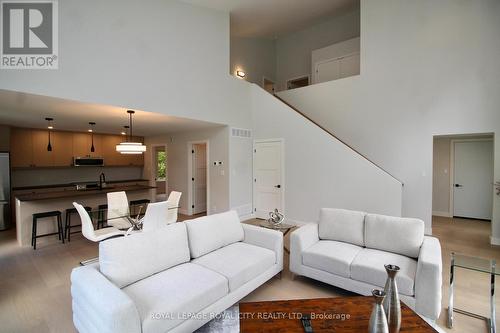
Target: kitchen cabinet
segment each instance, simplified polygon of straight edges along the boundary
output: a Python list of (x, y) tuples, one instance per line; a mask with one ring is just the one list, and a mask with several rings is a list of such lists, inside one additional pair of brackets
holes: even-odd
[(53, 149), (52, 153), (53, 157), (53, 166), (62, 167), (68, 167), (73, 165), (73, 133), (69, 132), (53, 132), (52, 135), (53, 143), (52, 145)]
[[(12, 128), (11, 133), (11, 164), (13, 168), (52, 167), (68, 167), (73, 165), (73, 157), (83, 157), (87, 156), (98, 157), (103, 157), (105, 166), (144, 166), (144, 158), (142, 154), (138, 155), (129, 155), (116, 152), (116, 145), (126, 140), (125, 136), (101, 134), (94, 134), (94, 153), (90, 151), (92, 142), (90, 133), (67, 132), (61, 131), (51, 131), (52, 152), (47, 151), (48, 139), (48, 132), (44, 129), (34, 129)], [(133, 137), (133, 142), (143, 142), (143, 137)]]
[(106, 135), (102, 137), (103, 156), (105, 165), (108, 166), (123, 166), (128, 164), (127, 156), (116, 151), (116, 146), (125, 140), (125, 136), (111, 135)]
[(33, 163), (33, 147), (31, 133), (31, 129), (20, 129), (16, 128), (11, 130), (10, 146), (11, 158), (11, 166), (14, 168), (32, 167)]
[(91, 153), (92, 138), (90, 133), (73, 133), (73, 147), (72, 149), (74, 157), (83, 157), (87, 156), (96, 157), (102, 157), (103, 152), (102, 149), (102, 137), (105, 135), (94, 134), (94, 147), (95, 151)]
[[(50, 152), (47, 150), (48, 142), (48, 130), (37, 130), (33, 129), (31, 132), (33, 152), (32, 151), (33, 159), (33, 167), (48, 167), (53, 166), (54, 158), (54, 150)], [(51, 133), (51, 141), (53, 148), (55, 143), (53, 133)]]

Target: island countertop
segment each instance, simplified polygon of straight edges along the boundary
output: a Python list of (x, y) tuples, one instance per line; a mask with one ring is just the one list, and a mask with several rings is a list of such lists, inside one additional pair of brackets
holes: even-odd
[[(80, 182), (61, 183), (53, 184), (35, 185), (27, 186), (23, 186), (13, 187), (12, 190), (14, 191), (18, 191), (33, 190), (42, 189), (59, 188), (75, 186), (76, 184), (83, 183), (92, 183), (92, 181), (84, 181)], [(138, 179), (134, 179), (114, 180), (110, 180), (106, 181), (106, 184), (129, 183), (134, 183), (147, 182), (150, 180), (146, 179), (140, 178)], [(98, 181), (94, 181), (94, 183), (98, 183)]]
[(83, 190), (79, 190), (73, 189), (71, 190), (53, 191), (41, 193), (26, 193), (15, 196), (15, 198), (21, 201), (34, 201), (45, 200), (64, 199), (68, 199), (87, 196), (93, 196), (102, 194), (106, 194), (110, 192), (117, 192), (121, 191), (130, 192), (138, 191), (151, 190), (156, 188), (155, 186), (139, 185), (131, 185), (109, 186), (102, 189)]

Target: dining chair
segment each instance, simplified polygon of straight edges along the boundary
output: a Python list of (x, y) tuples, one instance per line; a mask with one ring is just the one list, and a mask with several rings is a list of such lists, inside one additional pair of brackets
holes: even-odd
[(169, 207), (167, 215), (167, 224), (173, 223), (177, 222), (178, 216), (178, 211), (180, 199), (182, 195), (182, 192), (172, 191), (171, 191), (167, 200)]
[(95, 242), (99, 242), (112, 237), (121, 236), (125, 235), (125, 232), (117, 229), (113, 227), (102, 228), (97, 230), (95, 230), (91, 219), (88, 213), (83, 206), (73, 201), (73, 205), (78, 212), (80, 216), (82, 226), (81, 229), (83, 236), (89, 240)]
[(107, 193), (108, 208), (107, 215), (107, 224), (118, 229), (127, 229), (131, 227), (131, 224), (128, 219), (123, 216), (130, 216), (129, 203), (126, 193), (123, 191), (118, 192), (111, 192)]
[(169, 202), (167, 201), (161, 201), (163, 202), (151, 203), (148, 205), (143, 219), (142, 220), (142, 225), (143, 231), (147, 231), (154, 230), (163, 226), (167, 225)]

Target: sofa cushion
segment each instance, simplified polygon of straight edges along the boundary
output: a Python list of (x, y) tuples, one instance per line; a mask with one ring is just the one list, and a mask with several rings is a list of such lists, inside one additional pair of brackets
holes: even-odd
[(99, 243), (99, 263), (101, 273), (116, 285), (121, 288), (151, 275), (182, 263), (188, 262), (190, 258), (187, 236), (186, 227), (182, 222), (176, 224), (166, 225), (154, 231), (137, 233), (125, 237), (110, 239)]
[(319, 239), (338, 241), (350, 243), (361, 246), (364, 246), (364, 221), (365, 213), (363, 212), (340, 209), (326, 208), (322, 208), (320, 212), (319, 227)]
[(268, 249), (240, 242), (229, 245), (193, 260), (192, 263), (208, 268), (224, 276), (228, 279), (230, 292), (234, 291), (246, 283), (264, 272), (275, 264), (276, 260), (276, 256), (274, 252)]
[(372, 214), (367, 214), (365, 218), (365, 247), (392, 252), (414, 258), (417, 258), (424, 238), (424, 222), (418, 219), (395, 217)]
[(197, 258), (203, 255), (230, 244), (242, 241), (244, 237), (244, 231), (236, 211), (229, 211), (224, 213), (207, 216), (191, 220), (185, 222), (187, 227), (189, 242), (189, 246), (192, 258)]
[(325, 240), (321, 240), (302, 252), (302, 260), (304, 265), (321, 270), (347, 278), (350, 278), (350, 267), (352, 262), (356, 256), (363, 248), (352, 244), (341, 242)]
[(187, 315), (196, 313), (210, 305), (228, 294), (228, 286), (227, 279), (217, 273), (197, 265), (186, 263), (156, 274), (130, 285), (123, 290), (134, 302), (142, 320), (142, 333), (157, 332), (167, 332), (185, 320)]
[(417, 265), (417, 261), (411, 258), (397, 254), (388, 252), (365, 248), (357, 254), (351, 265), (351, 278), (355, 280), (364, 282), (384, 289), (387, 278), (387, 274), (384, 265), (391, 264), (399, 266), (400, 270), (396, 276), (396, 281), (399, 293), (409, 296), (414, 296), (414, 283)]

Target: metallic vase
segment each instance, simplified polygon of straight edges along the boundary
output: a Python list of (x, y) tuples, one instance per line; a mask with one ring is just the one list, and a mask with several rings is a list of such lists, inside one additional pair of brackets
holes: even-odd
[(383, 302), (383, 306), (385, 310), (390, 333), (399, 333), (401, 324), (401, 309), (400, 302), (397, 285), (395, 279), (396, 275), (400, 269), (397, 265), (384, 265), (388, 276), (384, 289), (386, 296)]
[(370, 333), (388, 333), (389, 331), (386, 317), (382, 303), (386, 294), (384, 291), (375, 289), (371, 292), (374, 298), (374, 304), (372, 312), (370, 317), (368, 331)]

